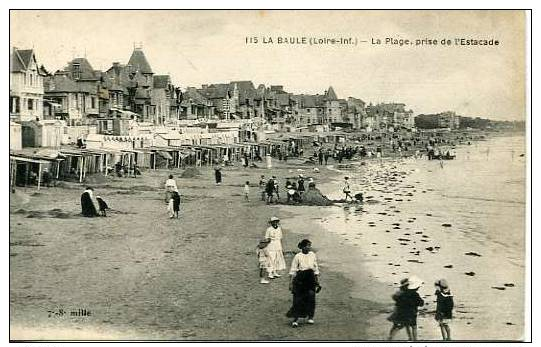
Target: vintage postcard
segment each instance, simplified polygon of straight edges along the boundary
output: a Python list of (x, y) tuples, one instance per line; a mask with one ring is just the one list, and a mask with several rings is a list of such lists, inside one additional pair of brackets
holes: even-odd
[(10, 341), (383, 341), (528, 341), (529, 337), (529, 232), (527, 225), (528, 114), (527, 109), (530, 11), (523, 10), (322, 10), (10, 10), (9, 167), (9, 287)]

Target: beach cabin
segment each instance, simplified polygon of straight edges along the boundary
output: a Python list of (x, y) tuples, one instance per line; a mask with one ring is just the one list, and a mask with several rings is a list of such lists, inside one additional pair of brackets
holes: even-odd
[(10, 150), (21, 150), (22, 148), (22, 128), (20, 124), (12, 121), (10, 121)]
[(120, 118), (108, 117), (110, 118), (102, 118), (96, 120), (97, 124), (97, 134), (105, 135), (120, 136), (130, 136), (130, 130), (132, 127), (133, 120)]
[(154, 135), (153, 141), (153, 145), (156, 146), (160, 147), (179, 146), (183, 144), (183, 137), (180, 133), (176, 132), (170, 132), (166, 133), (158, 133)]
[(39, 190), (43, 182), (43, 173), (47, 168), (51, 179), (59, 179), (60, 167), (65, 158), (59, 151), (44, 149), (46, 150), (36, 150), (30, 151), (26, 149), (15, 151), (10, 151), (10, 189), (13, 190), (17, 186), (21, 187), (30, 186), (36, 186), (38, 190)]
[(64, 121), (56, 120), (34, 120), (30, 121), (21, 122), (22, 132), (22, 147), (51, 147), (58, 148), (62, 143), (63, 136), (66, 125)]

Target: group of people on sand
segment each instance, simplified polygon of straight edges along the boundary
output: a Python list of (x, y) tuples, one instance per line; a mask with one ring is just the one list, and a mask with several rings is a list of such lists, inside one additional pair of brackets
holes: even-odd
[[(297, 203), (302, 201), (303, 195), (309, 187), (315, 187), (314, 179), (311, 177), (306, 180), (303, 174), (299, 174), (296, 180), (291, 178), (288, 178), (285, 183), (287, 203)], [(266, 180), (265, 175), (261, 175), (259, 183), (259, 188), (261, 196), (261, 201), (264, 201), (268, 204), (280, 202), (280, 189), (279, 182), (276, 176), (272, 176), (270, 179)]]
[[(417, 290), (425, 283), (416, 276), (412, 276), (401, 280), (399, 289), (393, 294), (392, 298), (396, 304), (393, 312), (388, 318), (393, 324), (389, 333), (388, 340), (393, 340), (399, 330), (405, 328), (409, 340), (414, 341), (418, 339), (417, 328), (417, 321), (418, 307), (424, 306), (424, 301), (419, 294)], [(445, 279), (441, 279), (435, 282), (436, 291), (435, 294), (437, 299), (436, 304), (435, 318), (440, 328), (443, 340), (451, 340), (451, 334), (450, 323), (453, 317), (452, 313), (454, 305), (454, 301), (448, 284)]]
[[(291, 327), (298, 327), (301, 320), (309, 324), (315, 324), (314, 320), (316, 301), (316, 295), (321, 289), (319, 282), (319, 277), (320, 273), (316, 255), (311, 249), (312, 243), (307, 239), (303, 239), (297, 246), (301, 251), (295, 255), (291, 263), (289, 274), (289, 289), (292, 294), (292, 305), (286, 314), (287, 317), (292, 318)], [(269, 221), (270, 226), (267, 228), (264, 239), (259, 242), (257, 249), (257, 254), (259, 265), (260, 284), (270, 284), (269, 279), (273, 280), (281, 277), (280, 271), (286, 269), (286, 263), (283, 255), (282, 242), (283, 233), (280, 224), (280, 219), (276, 217), (271, 217)]]
[(85, 191), (81, 195), (81, 203), (82, 215), (85, 217), (95, 217), (97, 216), (106, 217), (106, 210), (110, 209), (107, 204), (100, 196), (96, 196), (95, 200), (97, 201), (99, 210), (99, 214), (95, 206), (94, 202), (93, 187), (86, 187)]

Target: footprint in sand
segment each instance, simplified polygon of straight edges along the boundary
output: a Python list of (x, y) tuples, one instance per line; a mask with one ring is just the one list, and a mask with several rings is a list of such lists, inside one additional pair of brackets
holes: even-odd
[(505, 283), (504, 286), (507, 287), (513, 287), (516, 286), (512, 283)]
[(505, 287), (493, 286), (491, 288), (499, 290), (503, 290), (502, 291), (506, 289)]
[(474, 276), (475, 274), (475, 272), (466, 272), (465, 274), (469, 276)]
[(468, 252), (466, 253), (465, 254), (465, 255), (479, 257), (481, 257), (481, 255), (475, 252)]
[(453, 265), (449, 264), (450, 265), (445, 265), (444, 268), (453, 268)]

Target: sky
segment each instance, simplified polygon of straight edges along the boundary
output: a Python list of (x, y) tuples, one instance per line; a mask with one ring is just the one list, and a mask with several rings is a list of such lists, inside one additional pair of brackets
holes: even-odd
[[(21, 49), (34, 48), (38, 62), (53, 72), (64, 67), (74, 57), (87, 57), (94, 69), (106, 70), (115, 62), (127, 63), (136, 43), (141, 45), (155, 74), (170, 74), (174, 83), (182, 87), (249, 79), (256, 85), (283, 85), (287, 92), (321, 95), (331, 85), (339, 98), (356, 97), (368, 102), (403, 102), (417, 114), (451, 110), (466, 116), (479, 116), (499, 120), (525, 120), (525, 17), (522, 11), (220, 11), (137, 11), (117, 10), (95, 11), (29, 11), (10, 11), (10, 45)], [(288, 45), (276, 43), (278, 37), (321, 38), (344, 37), (363, 42), (353, 45)], [(498, 39), (499, 46), (441, 46), (441, 39)], [(417, 40), (430, 39), (438, 41), (438, 45), (404, 46), (385, 44), (385, 38)], [(246, 37), (258, 37), (258, 44), (246, 44)], [(261, 44), (263, 38), (273, 38), (273, 44)], [(372, 44), (378, 38), (384, 42), (380, 45)]]

